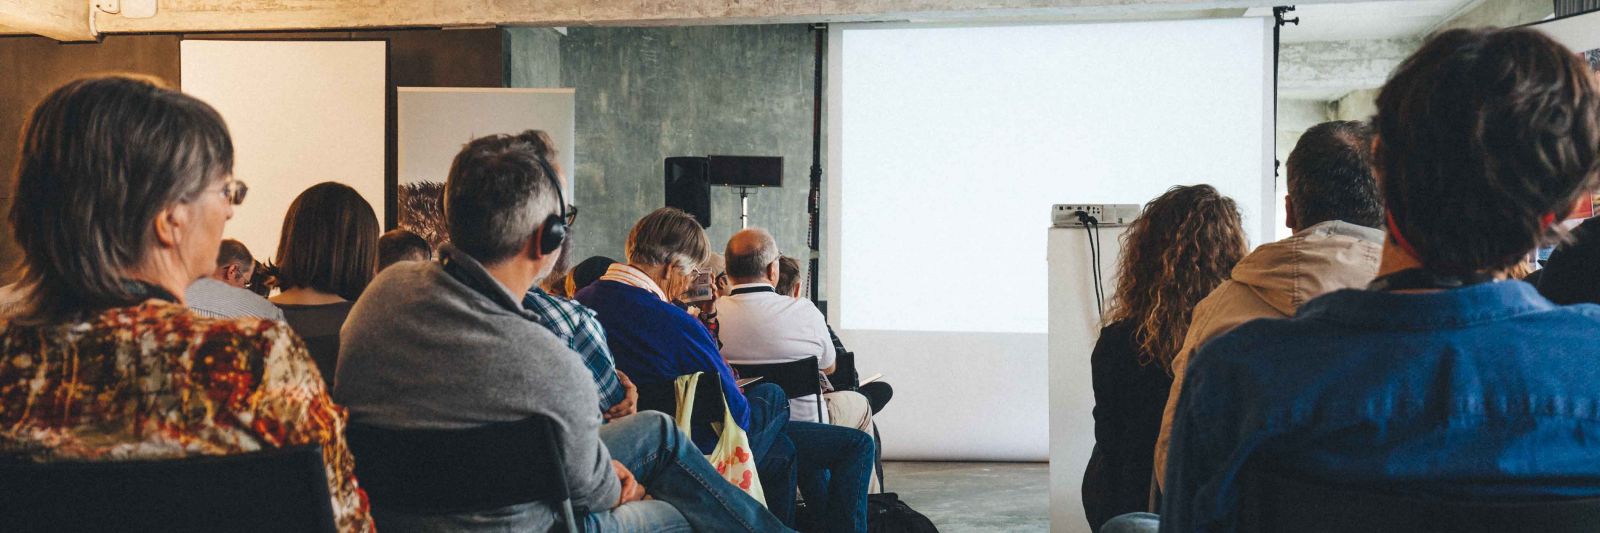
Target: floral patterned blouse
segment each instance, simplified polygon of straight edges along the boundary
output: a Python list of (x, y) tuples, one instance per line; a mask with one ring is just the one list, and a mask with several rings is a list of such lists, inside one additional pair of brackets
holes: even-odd
[(336, 522), (342, 532), (373, 531), (369, 504), (354, 476), (354, 463), (343, 436), (348, 414), (333, 403), (302, 340), (284, 323), (258, 319), (210, 319), (175, 304), (152, 299), (136, 306), (109, 309), (83, 322), (22, 325), (0, 320), (0, 455), (23, 455), (38, 461), (155, 459), (246, 453), (264, 449), (315, 443), (322, 445)]

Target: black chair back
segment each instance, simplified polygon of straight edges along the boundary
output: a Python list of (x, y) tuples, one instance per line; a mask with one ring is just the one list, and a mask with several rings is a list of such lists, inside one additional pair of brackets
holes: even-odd
[(1328, 533), (1358, 531), (1364, 533), (1483, 533), (1517, 531), (1538, 531), (1542, 533), (1594, 532), (1600, 527), (1600, 499), (1566, 499), (1527, 501), (1435, 499), (1420, 495), (1398, 494), (1379, 488), (1375, 490), (1293, 478), (1280, 473), (1249, 470), (1243, 478), (1238, 532), (1247, 533), (1270, 532)]
[[(816, 357), (809, 357), (804, 359), (782, 363), (732, 365), (741, 377), (762, 377), (764, 382), (778, 385), (789, 399), (821, 394), (818, 361)], [(818, 401), (818, 420), (824, 420), (822, 401)]]
[(85, 531), (150, 532), (269, 532), (292, 531), (331, 533), (336, 531), (330, 493), (320, 446), (311, 445), (246, 454), (145, 461), (81, 461), (38, 463), (16, 460), (0, 461), (0, 530), (11, 532), (76, 532)]
[(395, 430), (354, 423), (347, 427), (347, 438), (355, 460), (356, 474), (374, 507), (422, 515), (462, 513), (489, 510), (536, 501), (559, 502), (569, 531), (575, 531), (564, 465), (564, 455), (554, 422), (540, 414), (518, 421), (497, 423), (461, 430)]
[[(697, 427), (714, 423), (721, 423), (723, 419), (725, 401), (723, 397), (720, 379), (714, 374), (708, 373), (702, 375), (696, 384), (694, 411), (691, 418), (690, 424)], [(676, 387), (673, 381), (636, 385), (638, 392), (637, 409), (642, 410), (655, 410), (675, 417), (676, 411)]]

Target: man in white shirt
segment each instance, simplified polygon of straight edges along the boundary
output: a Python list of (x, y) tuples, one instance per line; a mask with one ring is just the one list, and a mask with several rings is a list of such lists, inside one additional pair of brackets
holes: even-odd
[[(731, 284), (729, 294), (718, 299), (715, 305), (720, 324), (721, 353), (731, 364), (762, 364), (781, 363), (816, 356), (821, 373), (831, 374), (835, 367), (836, 354), (823, 316), (811, 302), (776, 293), (774, 287), (779, 277), (779, 249), (771, 234), (759, 228), (749, 228), (736, 233), (730, 240), (725, 251), (727, 271)], [(790, 398), (791, 420), (829, 423), (858, 429), (872, 434), (871, 411), (866, 399), (857, 392), (840, 391), (823, 394), (825, 420), (818, 420), (817, 396)]]
[(188, 287), (185, 296), (186, 305), (199, 314), (215, 318), (255, 317), (283, 321), (283, 311), (259, 295), (244, 288), (252, 276), (255, 264), (250, 251), (238, 240), (226, 239), (220, 244), (216, 270), (209, 276), (196, 281)]

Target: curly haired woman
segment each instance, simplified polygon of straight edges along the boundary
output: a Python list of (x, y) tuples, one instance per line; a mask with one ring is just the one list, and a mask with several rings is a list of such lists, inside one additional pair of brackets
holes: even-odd
[(1124, 236), (1115, 296), (1091, 359), (1096, 405), (1094, 411), (1096, 444), (1083, 481), (1084, 506), (1090, 522), (1095, 529), (1114, 516), (1146, 509), (1152, 477), (1153, 450), (1172, 379), (1172, 361), (1182, 344), (1195, 305), (1221, 283), (1248, 250), (1236, 203), (1209, 185), (1177, 186), (1146, 204), (1142, 215), (1131, 224)]

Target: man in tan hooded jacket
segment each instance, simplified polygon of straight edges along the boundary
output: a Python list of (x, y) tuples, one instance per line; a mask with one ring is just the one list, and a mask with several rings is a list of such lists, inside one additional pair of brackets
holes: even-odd
[(1166, 405), (1155, 450), (1154, 473), (1158, 484), (1163, 483), (1170, 432), (1190, 355), (1207, 341), (1255, 318), (1290, 318), (1303, 303), (1323, 294), (1341, 289), (1365, 287), (1376, 275), (1384, 236), (1382, 204), (1370, 168), (1371, 129), (1364, 122), (1336, 121), (1315, 125), (1302, 136), (1287, 161), (1286, 225), (1296, 232), (1291, 237), (1259, 247), (1235, 266), (1230, 277), (1196, 306), (1183, 344), (1173, 362), (1174, 379)]

